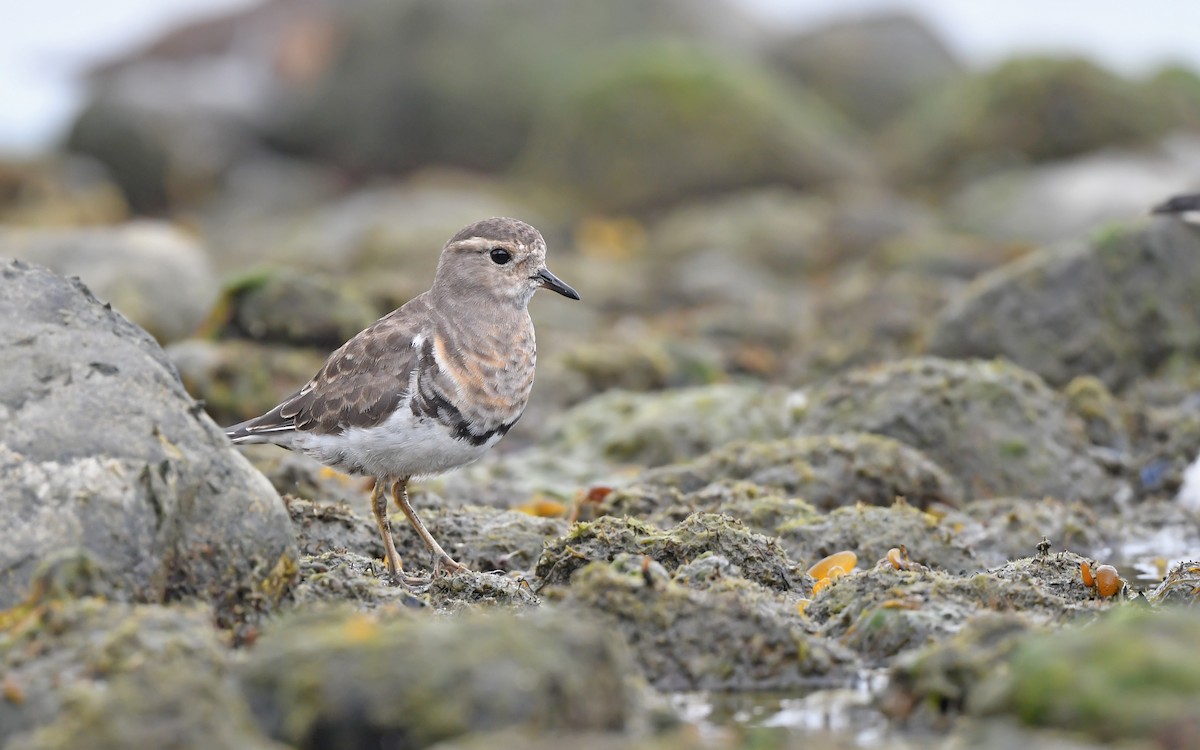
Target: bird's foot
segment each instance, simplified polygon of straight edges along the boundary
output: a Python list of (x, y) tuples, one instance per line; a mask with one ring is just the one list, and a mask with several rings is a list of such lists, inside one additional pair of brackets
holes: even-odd
[(461, 572), (471, 572), (469, 568), (453, 559), (447, 554), (443, 553), (439, 555), (435, 555), (433, 570), (433, 577), (436, 578), (445, 575), (451, 575)]

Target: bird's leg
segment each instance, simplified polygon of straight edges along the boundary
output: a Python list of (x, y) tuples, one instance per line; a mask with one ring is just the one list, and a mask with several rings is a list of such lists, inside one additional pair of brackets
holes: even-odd
[(394, 581), (399, 581), (403, 573), (402, 563), (396, 550), (387, 513), (387, 500), (383, 490), (386, 481), (381, 478), (377, 478), (371, 494), (371, 504), (373, 513), (382, 538), (385, 551), (385, 558), (389, 574)]
[(407, 493), (407, 479), (395, 480), (392, 486), (393, 499), (430, 550), (435, 555), (435, 574), (439, 569), (444, 568), (452, 572), (468, 571), (467, 567), (453, 560), (430, 534), (410, 504)]

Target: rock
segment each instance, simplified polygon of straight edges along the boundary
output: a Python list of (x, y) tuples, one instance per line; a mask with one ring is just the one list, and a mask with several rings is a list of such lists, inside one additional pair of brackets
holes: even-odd
[[(803, 499), (783, 495), (779, 491), (748, 482), (730, 481), (707, 485), (695, 491), (685, 492), (668, 485), (636, 482), (630, 486), (608, 492), (598, 503), (593, 513), (598, 516), (630, 517), (667, 530), (681, 523), (695, 512), (718, 513), (739, 520), (750, 530), (768, 536), (775, 536), (782, 525), (819, 516), (817, 509)], [(582, 504), (580, 510), (584, 513), (592, 509)]]
[(778, 690), (799, 688), (818, 679), (832, 680), (846, 677), (854, 659), (839, 645), (808, 632), (794, 604), (777, 600), (760, 587), (739, 579), (726, 580), (723, 585), (698, 590), (654, 578), (651, 585), (641, 571), (640, 555), (622, 555), (613, 563), (594, 563), (580, 570), (569, 587), (553, 589), (547, 594), (583, 619), (597, 619), (623, 636), (636, 656), (636, 663), (651, 685), (662, 691), (727, 690)]
[(135, 222), (112, 228), (63, 229), (0, 229), (0, 257), (18, 258), (43, 265), (64, 276), (79, 276), (99, 298), (109, 303), (164, 343), (181, 339), (192, 334), (207, 314), (217, 297), (217, 282), (205, 249), (199, 242), (166, 224), (147, 222)]
[(835, 105), (857, 122), (869, 128), (875, 128), (898, 116), (918, 97), (960, 73), (963, 67), (936, 33), (918, 18), (904, 13), (880, 13), (840, 20), (777, 40), (771, 45), (770, 54), (777, 65)]
[(765, 587), (782, 591), (804, 591), (812, 585), (802, 569), (789, 559), (775, 540), (749, 531), (738, 521), (716, 513), (696, 513), (669, 531), (662, 531), (629, 518), (621, 519), (605, 516), (593, 522), (576, 524), (566, 535), (548, 544), (539, 559), (535, 573), (542, 580), (542, 586), (569, 582), (576, 571), (594, 561), (611, 561), (621, 554), (649, 557), (671, 571), (697, 558), (708, 555), (719, 555), (738, 568), (744, 578)]
[(226, 287), (214, 313), (205, 326), (220, 338), (243, 338), (255, 341), (295, 346), (306, 346), (332, 351), (377, 320), (383, 311), (375, 309), (355, 287), (324, 276), (291, 270), (275, 273), (260, 273), (244, 277)]
[(537, 124), (518, 167), (520, 173), (574, 196), (594, 210), (617, 212), (645, 211), (679, 203), (693, 197), (741, 188), (778, 184), (806, 190), (868, 175), (870, 171), (854, 142), (848, 124), (820, 98), (743, 57), (724, 54), (699, 45), (637, 44), (621, 46), (606, 59), (600, 60), (563, 95)]
[[(730, 3), (677, 0), (648, 4), (634, 0), (620, 0), (596, 6), (565, 6), (549, 0), (506, 0), (483, 7), (469, 0), (419, 0), (403, 3), (360, 3), (350, 6), (330, 3), (340, 27), (331, 61), (309, 85), (291, 87), (276, 105), (268, 133), (270, 143), (286, 151), (311, 155), (364, 173), (401, 172), (437, 163), (488, 172), (507, 167), (545, 111), (545, 102), (560, 97), (564, 78), (576, 70), (592, 70), (599, 64), (596, 58), (613, 47), (668, 35), (695, 38), (717, 47), (740, 47), (750, 28)], [(476, 59), (481, 49), (488, 49), (486, 63), (463, 65), (463, 61)], [(392, 103), (381, 110), (380, 101)]]
[(12, 610), (0, 614), (0, 671), (4, 673), (5, 700), (0, 700), (0, 744), (25, 750), (83, 747), (117, 750), (132, 747), (283, 749), (265, 738), (255, 726), (235, 683), (229, 677), (225, 649), (219, 645), (208, 608), (110, 603), (91, 597), (77, 600), (42, 600), (29, 603), (14, 620)]
[(299, 748), (423, 747), (471, 732), (527, 727), (544, 731), (622, 731), (634, 724), (641, 709), (639, 695), (627, 679), (635, 670), (624, 650), (617, 647), (599, 626), (561, 613), (539, 611), (519, 618), (495, 613), (485, 616), (380, 618), (337, 611), (279, 622), (266, 631), (240, 671), (241, 684), (257, 719), (270, 735)]
[(1071, 380), (1064, 389), (1070, 410), (1084, 421), (1089, 441), (1093, 445), (1124, 455), (1130, 450), (1130, 440), (1124, 425), (1124, 417), (1121, 406), (1113, 395), (1097, 377), (1082, 375)]
[(1123, 540), (1102, 522), (1101, 509), (1090, 507), (1086, 500), (1067, 502), (1051, 497), (1041, 499), (1021, 498), (995, 498), (978, 500), (950, 512), (942, 519), (941, 524), (959, 530), (957, 538), (983, 566), (999, 566), (1010, 560), (1033, 554), (1043, 537), (1051, 542), (1053, 551), (1070, 550), (1086, 556), (1095, 557), (1109, 554)]
[(791, 558), (810, 565), (831, 554), (844, 550), (855, 552), (861, 562), (860, 567), (867, 567), (884, 558), (891, 548), (906, 547), (912, 560), (935, 569), (958, 573), (978, 569), (981, 565), (948, 523), (943, 523), (935, 516), (902, 503), (890, 507), (860, 506), (840, 508), (821, 516), (797, 519), (780, 524), (776, 532), (779, 542)]
[(961, 76), (924, 95), (885, 131), (879, 152), (887, 155), (896, 179), (921, 183), (951, 183), (959, 177), (984, 173), (1014, 163), (1047, 161), (1069, 157), (1110, 146), (1131, 146), (1149, 143), (1176, 127), (1167, 111), (1139, 85), (1119, 77), (1084, 59), (1028, 57), (1006, 61), (992, 70)]
[(385, 566), (377, 559), (341, 548), (301, 557), (299, 579), (293, 590), (293, 601), (298, 611), (314, 610), (331, 603), (350, 603), (356, 610), (394, 612), (400, 607), (415, 609), (433, 608), (440, 613), (475, 610), (485, 607), (529, 608), (540, 603), (527, 581), (521, 576), (466, 571), (438, 577), (429, 585), (417, 589), (418, 593), (393, 583), (387, 575)]
[(873, 568), (833, 579), (804, 610), (826, 637), (837, 638), (852, 649), (877, 661), (936, 643), (959, 631), (968, 622), (988, 612), (1020, 612), (1029, 624), (1060, 623), (1094, 610), (1090, 593), (1079, 580), (1079, 556), (1069, 553), (1016, 561), (997, 571), (955, 576), (937, 571), (902, 571), (883, 561)]
[(613, 463), (632, 463), (654, 466), (691, 458), (733, 441), (770, 439), (783, 436), (793, 423), (792, 408), (784, 393), (756, 386), (723, 384), (645, 393), (613, 391), (596, 396), (558, 416), (551, 430), (539, 443), (555, 449), (559, 454), (575, 452)]
[[(472, 570), (515, 572), (531, 571), (541, 554), (545, 542), (552, 540), (566, 532), (567, 524), (563, 519), (537, 517), (514, 511), (478, 506), (424, 508), (418, 498), (416, 505), (427, 528), (452, 557)], [(285, 498), (297, 531), (300, 553), (316, 555), (329, 550), (347, 549), (378, 559), (383, 557), (382, 540), (373, 519), (355, 513), (346, 505), (329, 505), (292, 498)], [(415, 572), (427, 566), (431, 559), (427, 548), (404, 518), (398, 515), (392, 524), (394, 540), (405, 566)]]
[(1200, 139), (1179, 137), (1155, 149), (1135, 152), (1109, 149), (1023, 169), (1009, 170), (973, 181), (953, 197), (945, 214), (953, 229), (994, 240), (1040, 244), (1075, 239), (1101, 230), (1109, 223), (1130, 220), (1168, 196), (1200, 187), (1195, 175), (1200, 167)]
[(89, 159), (56, 156), (26, 161), (0, 161), (0, 223), (9, 226), (52, 228), (91, 226), (121, 222), (128, 218), (128, 210), (120, 190), (109, 180), (100, 166)]
[(775, 186), (754, 188), (731, 192), (714, 198), (699, 198), (668, 211), (650, 226), (646, 245), (653, 250), (652, 263), (668, 263), (681, 273), (696, 265), (705, 263), (706, 256), (713, 255), (726, 259), (732, 267), (742, 265), (769, 278), (802, 276), (836, 260), (835, 248), (829, 246), (826, 235), (833, 210), (827, 201), (800, 191)]
[(1200, 719), (1195, 710), (1200, 692), (1200, 615), (1194, 610), (1165, 609), (1160, 611), (1120, 607), (1086, 627), (1073, 627), (1022, 639), (1002, 669), (993, 670), (990, 680), (968, 702), (968, 712), (975, 715), (1009, 714), (1027, 725), (1056, 727), (1086, 734), (1097, 740), (1163, 738), (1164, 744), (1183, 748), (1200, 742)]
[(1068, 500), (1087, 499), (1092, 502), (1111, 502), (1119, 487), (1090, 454), (1084, 426), (1078, 418), (1068, 412), (1066, 400), (1033, 374), (1003, 361), (955, 361), (919, 357), (851, 371), (807, 392), (808, 405), (795, 431), (807, 435), (852, 431), (872, 432), (894, 438), (920, 450), (960, 482), (965, 500), (1008, 495), (1032, 497), (1051, 495)]
[(144, 603), (194, 598), (213, 603), (219, 622), (231, 625), (274, 608), (296, 568), (294, 532), (279, 498), (264, 477), (253, 470), (185, 392), (164, 353), (146, 333), (100, 303), (78, 282), (71, 282), (17, 260), (0, 266), (0, 317), (7, 321), (0, 339), (0, 523), (9, 540), (0, 553), (0, 607), (11, 606), (24, 598), (37, 563), (55, 550), (82, 546), (119, 578), (122, 595)]
[(1060, 386), (1079, 375), (1092, 375), (1117, 392), (1137, 378), (1154, 372), (1174, 355), (1195, 357), (1200, 351), (1200, 332), (1194, 324), (1200, 313), (1200, 232), (1169, 216), (1109, 231), (1087, 242), (1047, 248), (980, 277), (936, 317), (929, 340), (929, 352), (943, 357), (1004, 357)]
[(949, 721), (963, 713), (971, 694), (995, 671), (1000, 669), (1017, 644), (1033, 630), (1033, 625), (1019, 614), (986, 612), (962, 624), (961, 630), (944, 640), (902, 655), (891, 667), (887, 686), (881, 698), (881, 705), (890, 718), (910, 727), (944, 728)]
[(360, 188), (295, 208), (287, 208), (242, 216), (232, 206), (212, 211), (206, 228), (213, 238), (214, 254), (221, 265), (242, 274), (249, 259), (347, 282), (376, 309), (392, 309), (430, 287), (442, 246), (457, 229), (487, 216), (515, 216), (539, 226), (553, 239), (552, 229), (530, 205), (519, 188), (497, 180), (459, 173), (429, 170), (398, 181)]
[(653, 469), (644, 473), (639, 480), (639, 485), (674, 487), (685, 493), (692, 493), (712, 483), (727, 484), (744, 481), (794, 497), (802, 498), (822, 511), (859, 503), (889, 506), (900, 497), (913, 506), (924, 508), (932, 503), (956, 505), (960, 502), (960, 491), (955, 480), (918, 451), (898, 441), (872, 434), (843, 434), (793, 438), (769, 442), (738, 442), (721, 447), (692, 461)]

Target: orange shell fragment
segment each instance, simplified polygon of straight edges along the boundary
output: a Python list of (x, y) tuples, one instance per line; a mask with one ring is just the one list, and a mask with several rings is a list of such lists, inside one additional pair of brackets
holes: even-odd
[(1082, 561), (1080, 564), (1081, 579), (1085, 587), (1092, 588), (1096, 585), (1090, 564), (1086, 561)]
[(1101, 597), (1107, 598), (1113, 596), (1119, 592), (1123, 586), (1123, 582), (1120, 578), (1119, 573), (1116, 568), (1110, 565), (1100, 565), (1095, 572), (1095, 579), (1097, 590)]
[(833, 568), (840, 568), (843, 575), (853, 570), (857, 563), (857, 555), (853, 552), (847, 550), (834, 553), (820, 560), (808, 569), (807, 574), (818, 580), (830, 577)]

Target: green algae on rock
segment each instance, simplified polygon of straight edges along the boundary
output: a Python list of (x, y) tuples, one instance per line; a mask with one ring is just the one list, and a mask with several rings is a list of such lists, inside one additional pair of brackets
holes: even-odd
[(1136, 83), (1121, 78), (1084, 59), (1033, 57), (1010, 60), (989, 71), (957, 77), (923, 96), (883, 134), (882, 143), (895, 175), (906, 181), (952, 184), (968, 166), (976, 172), (1022, 160), (1038, 162), (1065, 157), (1105, 147), (1148, 143), (1169, 131), (1173, 125), (1169, 112)]
[(290, 270), (271, 271), (261, 270), (242, 276), (226, 286), (204, 328), (218, 339), (243, 338), (255, 341), (297, 346), (309, 346), (331, 351), (376, 321), (382, 311), (375, 309), (355, 286), (346, 282), (338, 283), (327, 276)]
[(964, 575), (952, 575), (935, 571), (899, 571), (886, 564), (832, 580), (806, 608), (806, 614), (819, 625), (821, 634), (838, 638), (846, 645), (881, 665), (897, 654), (926, 646), (958, 631), (963, 623), (983, 613), (1019, 611), (1034, 624), (1059, 623), (1093, 610), (1080, 583), (1074, 586), (1070, 581), (1078, 579), (1078, 566), (1068, 561), (1054, 561), (1053, 556), (1046, 560), (1021, 561), (1020, 572), (986, 572)]
[(0, 673), (15, 692), (0, 702), (0, 745), (32, 749), (86, 746), (109, 749), (136, 747), (222, 748), (275, 748), (256, 728), (229, 673), (226, 652), (212, 626), (212, 611), (202, 606), (129, 605), (91, 597), (79, 599), (46, 597), (28, 602), (20, 616), (10, 620), (0, 614)]
[(1128, 605), (1117, 607), (1086, 627), (1072, 627), (1023, 639), (1015, 648), (1004, 669), (995, 670), (989, 684), (982, 686), (968, 703), (968, 712), (977, 715), (1011, 714), (1025, 724), (1071, 729), (1102, 741), (1154, 738), (1160, 747), (1192, 747), (1200, 743), (1200, 714), (1195, 710), (1200, 701), (1200, 614), (1196, 610), (1168, 608), (1151, 610)]
[(1200, 331), (1194, 323), (1200, 315), (1200, 236), (1194, 228), (1170, 216), (1113, 228), (1088, 240), (1048, 247), (979, 277), (937, 316), (930, 335), (929, 352), (945, 357), (1004, 357), (1061, 387), (1080, 374), (1098, 377), (1109, 389), (1122, 390), (1140, 377), (1153, 374), (1175, 355), (1194, 360), (1200, 353)]
[(740, 570), (746, 579), (775, 590), (803, 592), (811, 588), (811, 583), (801, 567), (789, 559), (775, 539), (749, 531), (740, 521), (719, 514), (697, 512), (672, 529), (663, 531), (633, 519), (604, 516), (592, 522), (575, 524), (566, 535), (548, 544), (537, 564), (536, 573), (544, 585), (567, 583), (579, 569), (594, 561), (611, 561), (621, 553), (646, 556), (672, 570), (705, 555), (721, 555)]
[(685, 493), (691, 493), (713, 482), (747, 481), (790, 497), (799, 497), (823, 511), (859, 503), (888, 506), (901, 497), (911, 505), (923, 508), (932, 503), (956, 505), (960, 502), (960, 491), (955, 482), (946, 472), (916, 449), (891, 438), (865, 434), (818, 435), (766, 442), (739, 442), (727, 445), (686, 463), (656, 468), (643, 474), (639, 480), (640, 485), (675, 487)]
[(794, 432), (806, 435), (853, 431), (883, 434), (917, 448), (960, 482), (965, 500), (982, 497), (1051, 495), (1069, 500), (1083, 499), (1108, 505), (1121, 487), (1091, 453), (1082, 421), (1068, 411), (1066, 399), (1046, 385), (1038, 376), (1006, 361), (958, 361), (926, 357), (902, 360), (847, 372), (803, 393), (809, 403)]
[(730, 55), (698, 44), (624, 44), (577, 79), (556, 105), (537, 124), (517, 168), (532, 179), (576, 193), (591, 206), (610, 211), (639, 211), (676, 203), (690, 197), (753, 185), (778, 184), (808, 188), (870, 173), (869, 167), (853, 144), (852, 127), (826, 102), (747, 57)]
[(569, 586), (547, 589), (547, 597), (570, 611), (604, 614), (603, 619), (625, 637), (645, 678), (659, 690), (776, 690), (803, 687), (830, 680), (848, 678), (856, 660), (838, 644), (813, 634), (793, 603), (758, 585), (731, 577), (713, 585), (697, 589), (653, 577), (649, 583), (638, 555), (619, 555), (613, 563), (599, 562), (588, 565), (575, 575)]
[[(541, 555), (544, 543), (562, 535), (567, 529), (566, 520), (536, 517), (524, 513), (481, 506), (452, 506), (426, 507), (422, 513), (426, 526), (452, 556), (472, 570), (521, 572), (531, 570)], [(354, 512), (348, 505), (319, 503), (288, 497), (286, 503), (297, 530), (299, 549), (306, 554), (319, 554), (331, 550), (351, 550), (378, 558), (384, 554), (374, 521)], [(394, 533), (397, 548), (407, 567), (420, 568), (430, 560), (428, 550), (414, 531), (397, 528)]]
[(597, 515), (633, 518), (664, 529), (673, 528), (695, 512), (718, 513), (737, 519), (751, 531), (774, 537), (782, 525), (820, 516), (818, 510), (803, 499), (785, 496), (777, 491), (744, 480), (709, 484), (694, 491), (682, 492), (677, 488), (663, 484), (635, 484), (609, 492), (594, 510)]
[(838, 509), (814, 518), (801, 518), (782, 524), (776, 531), (779, 542), (792, 558), (811, 563), (840, 550), (854, 551), (866, 566), (885, 557), (889, 549), (903, 545), (908, 549), (912, 560), (935, 569), (958, 573), (978, 569), (980, 565), (973, 553), (958, 537), (949, 524), (944, 523), (936, 516), (900, 502), (888, 507), (861, 505)]
[(756, 385), (721, 384), (650, 393), (610, 392), (593, 397), (557, 417), (552, 430), (539, 442), (561, 453), (579, 452), (610, 463), (632, 463), (653, 466), (689, 459), (724, 444), (738, 440), (765, 440), (784, 436), (795, 421), (785, 392)]
[(282, 620), (269, 627), (239, 670), (240, 682), (256, 717), (270, 735), (298, 748), (393, 746), (423, 747), (470, 732), (526, 727), (543, 732), (575, 730), (623, 731), (634, 726), (640, 715), (640, 694), (628, 678), (636, 671), (626, 652), (597, 625), (563, 613), (541, 611), (517, 617), (501, 613), (465, 614), (451, 618), (422, 616), (395, 620), (336, 610)]
[(1028, 619), (1016, 613), (985, 612), (966, 621), (957, 632), (945, 639), (900, 656), (890, 667), (888, 685), (880, 700), (883, 709), (892, 719), (907, 725), (943, 729), (955, 718), (964, 712), (969, 698), (982, 682), (1002, 666), (1021, 638), (1035, 628)]

